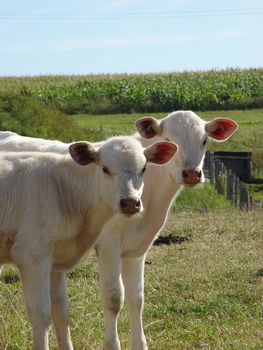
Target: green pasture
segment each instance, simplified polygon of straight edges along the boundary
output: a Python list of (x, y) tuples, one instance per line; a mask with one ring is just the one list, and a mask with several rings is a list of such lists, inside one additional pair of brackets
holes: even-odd
[[(144, 323), (149, 350), (262, 350), (263, 338), (262, 315), (262, 297), (263, 275), (262, 255), (263, 235), (263, 219), (262, 212), (254, 211), (247, 213), (228, 208), (202, 212), (195, 210), (188, 211), (176, 209), (169, 217), (164, 233), (186, 237), (190, 240), (179, 245), (152, 247), (147, 257), (145, 271), (145, 300)], [(103, 318), (102, 314), (95, 254), (91, 252), (84, 263), (68, 274), (68, 289), (69, 293), (72, 336), (75, 350), (102, 350)], [(28, 350), (31, 346), (31, 329), (25, 312), (20, 282), (14, 269), (6, 268), (0, 279), (0, 350)], [(127, 314), (126, 304), (119, 320), (119, 330), (123, 350), (130, 349), (128, 312)], [(54, 331), (51, 327), (51, 350), (56, 349)]]
[[(263, 350), (262, 300), (263, 266), (262, 262), (263, 228), (263, 218), (262, 211), (243, 212), (231, 208), (229, 202), (223, 197), (218, 195), (210, 184), (206, 184), (198, 188), (183, 191), (172, 209), (164, 233), (187, 237), (188, 241), (180, 245), (153, 247), (149, 252), (146, 263), (145, 304), (144, 320), (146, 336), (151, 350)], [(33, 97), (23, 87), (24, 81), (18, 90), (19, 94), (6, 93), (3, 79), (0, 83), (0, 130), (13, 130), (23, 135), (43, 137), (65, 141), (85, 139), (91, 141), (97, 141), (116, 134), (130, 134), (134, 132), (133, 121), (149, 113), (104, 115), (76, 114), (67, 115), (57, 109), (55, 105)], [(100, 300), (95, 254), (91, 253), (83, 263), (67, 275), (70, 300), (71, 325), (73, 341), (76, 350), (98, 350), (102, 348), (103, 328), (103, 319)], [(0, 277), (0, 350), (26, 350), (31, 348), (31, 329), (25, 312), (20, 282), (16, 270), (8, 266)], [(209, 149), (218, 150), (252, 151), (254, 166), (259, 172), (263, 167), (263, 110), (259, 109), (204, 112), (197, 113), (207, 121), (215, 117), (229, 117), (238, 122), (240, 126), (236, 134), (226, 143), (210, 143)], [(120, 318), (120, 331), (123, 350), (129, 349), (129, 324), (126, 306)], [(56, 349), (53, 329), (51, 327), (51, 350)], [(168, 114), (163, 112), (149, 114), (157, 118), (162, 118)], [(56, 83), (56, 77), (49, 82)], [(11, 82), (6, 80), (7, 86)], [(1, 96), (1, 89), (5, 91)]]

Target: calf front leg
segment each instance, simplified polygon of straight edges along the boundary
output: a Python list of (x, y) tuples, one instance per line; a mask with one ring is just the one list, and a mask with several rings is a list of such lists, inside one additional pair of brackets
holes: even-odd
[(146, 340), (143, 329), (142, 317), (144, 298), (144, 266), (145, 256), (135, 259), (126, 259), (122, 258), (122, 272), (121, 272), (125, 290), (125, 296), (128, 303), (129, 314), (130, 318), (131, 326), (131, 334), (132, 350), (147, 350), (147, 345)]
[(104, 314), (105, 326), (104, 350), (120, 350), (120, 343), (117, 330), (117, 321), (119, 313), (122, 309), (124, 298), (123, 287), (120, 274), (120, 241), (112, 239), (108, 240), (104, 239), (97, 250), (98, 254), (98, 263), (99, 269), (102, 300)]
[(31, 247), (30, 249), (25, 249), (21, 246), (13, 248), (13, 258), (20, 271), (25, 301), (30, 321), (32, 326), (33, 336), (33, 350), (48, 350), (48, 328), (50, 324), (51, 316), (50, 285), (51, 263), (51, 259), (48, 255), (48, 252), (43, 250)]
[(51, 304), (52, 318), (55, 329), (58, 346), (58, 350), (73, 350), (73, 346), (71, 340), (69, 323), (68, 302), (68, 297), (66, 287), (66, 273), (57, 271), (52, 271), (51, 276)]

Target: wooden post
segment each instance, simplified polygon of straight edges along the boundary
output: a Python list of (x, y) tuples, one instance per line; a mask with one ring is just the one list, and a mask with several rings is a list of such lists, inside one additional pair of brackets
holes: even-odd
[(239, 197), (239, 179), (236, 175), (235, 177), (235, 190), (234, 188), (235, 194), (235, 203), (234, 201), (235, 207), (238, 207), (239, 199), (238, 201)]
[(220, 162), (217, 158), (214, 163), (215, 165), (215, 187), (218, 193), (219, 193), (220, 181)]
[(227, 171), (227, 197), (231, 202), (233, 206), (235, 202), (235, 173), (234, 175), (230, 169), (228, 170)]
[[(229, 200), (231, 201), (232, 205), (243, 210), (250, 210), (255, 203), (254, 199), (250, 195), (248, 186), (240, 180), (233, 170), (233, 172), (229, 169), (227, 169), (223, 162), (219, 159), (217, 153), (210, 152), (207, 156), (206, 170), (208, 168), (209, 175), (212, 183), (215, 187), (218, 193), (222, 195), (226, 195)], [(224, 157), (227, 159), (230, 157)]]
[(218, 193), (222, 195), (225, 195), (226, 191), (225, 189), (226, 171), (224, 164), (219, 160), (219, 168), (218, 166), (219, 172), (218, 176), (219, 178), (218, 189)]
[(250, 199), (248, 187), (243, 183), (241, 181), (240, 186), (240, 209), (243, 210), (249, 210), (250, 208)]
[(215, 153), (211, 152), (209, 154), (209, 174), (211, 181), (212, 184), (215, 185), (215, 163), (214, 154)]

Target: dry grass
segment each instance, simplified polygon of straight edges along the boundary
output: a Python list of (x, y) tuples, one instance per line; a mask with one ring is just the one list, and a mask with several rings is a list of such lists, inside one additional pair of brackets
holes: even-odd
[[(151, 350), (189, 350), (193, 349), (230, 350), (263, 350), (262, 303), (263, 259), (263, 213), (259, 211), (246, 213), (230, 209), (205, 213), (177, 211), (171, 216), (164, 233), (191, 237), (191, 240), (180, 245), (153, 247), (148, 254), (146, 267), (145, 304), (144, 320), (147, 339)], [(103, 320), (101, 311), (95, 255), (91, 254), (85, 263), (68, 275), (73, 342), (76, 350), (90, 349), (95, 350), (101, 349), (103, 334)], [(23, 350), (30, 348), (30, 328), (24, 310), (20, 282), (17, 282), (13, 271), (8, 268), (0, 279), (0, 349)], [(123, 349), (129, 349), (129, 325), (126, 307), (119, 320)], [(54, 335), (52, 335), (51, 349), (56, 349)]]

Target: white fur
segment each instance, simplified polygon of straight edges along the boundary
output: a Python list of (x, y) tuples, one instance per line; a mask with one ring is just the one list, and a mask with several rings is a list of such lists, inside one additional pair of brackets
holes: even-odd
[[(181, 111), (172, 113), (159, 122), (159, 135), (151, 139), (144, 139), (137, 134), (135, 136), (144, 146), (149, 145), (158, 140), (168, 139), (179, 145), (179, 150), (176, 156), (164, 167), (149, 167), (146, 172), (144, 189), (142, 199), (145, 209), (144, 213), (139, 217), (126, 218), (115, 215), (106, 222), (96, 244), (96, 249), (98, 253), (98, 259), (103, 306), (106, 327), (104, 345), (104, 350), (120, 350), (120, 344), (117, 331), (117, 318), (124, 300), (124, 292), (128, 303), (131, 325), (131, 334), (132, 350), (146, 350), (147, 346), (142, 324), (142, 316), (144, 296), (144, 263), (147, 251), (165, 223), (171, 203), (180, 192), (184, 184), (181, 172), (185, 169), (202, 169), (206, 148), (203, 144), (204, 140), (213, 135), (206, 131), (206, 125), (213, 124), (213, 121), (208, 124), (191, 111)], [(204, 182), (203, 172), (199, 182)], [(19, 142), (19, 135), (15, 142)], [(32, 143), (27, 146), (31, 149)]]
[(69, 144), (62, 143), (61, 141), (55, 140), (49, 140), (48, 145), (45, 139), (29, 137), (25, 136), (21, 136), (13, 132), (7, 131), (0, 131), (0, 150), (3, 151), (5, 150), (10, 151), (20, 151), (18, 152), (27, 151), (50, 152), (56, 152), (62, 154), (67, 154), (68, 152)]
[[(143, 178), (142, 171), (149, 156), (152, 157), (156, 150), (155, 146), (144, 149), (140, 142), (131, 137), (116, 137), (104, 142), (98, 150), (91, 148), (96, 155), (96, 160), (90, 164), (83, 166), (79, 165), (67, 154), (29, 152), (0, 152), (0, 199), (1, 203), (0, 212), (0, 264), (9, 263), (15, 264), (20, 271), (23, 285), (25, 300), (33, 331), (33, 342), (35, 350), (48, 350), (48, 335), (47, 331), (52, 314), (57, 337), (59, 350), (73, 350), (70, 337), (65, 276), (65, 271), (73, 267), (88, 250), (93, 246), (105, 222), (116, 212), (117, 217), (121, 217), (120, 200), (124, 198), (140, 198), (143, 187)], [(22, 141), (24, 151), (27, 139), (11, 134), (12, 139), (16, 138)], [(103, 166), (107, 166), (112, 175), (103, 173)], [(43, 140), (40, 140), (40, 148), (43, 152)], [(64, 153), (64, 143), (60, 152)], [(36, 138), (32, 144), (37, 144)]]

